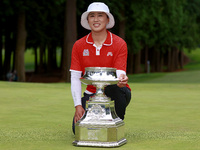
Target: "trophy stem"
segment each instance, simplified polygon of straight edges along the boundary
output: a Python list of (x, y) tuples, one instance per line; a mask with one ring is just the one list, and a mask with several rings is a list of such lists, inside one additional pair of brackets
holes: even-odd
[(104, 92), (104, 90), (107, 85), (106, 83), (102, 83), (98, 82), (100, 83), (96, 83), (92, 84), (96, 87), (96, 92), (94, 96), (90, 97), (91, 102), (92, 101), (101, 102), (107, 102), (111, 101), (111, 98), (107, 97)]
[(101, 96), (99, 97), (105, 96), (104, 91), (105, 85), (101, 84), (97, 84), (96, 87), (96, 94), (94, 95), (99, 96)]

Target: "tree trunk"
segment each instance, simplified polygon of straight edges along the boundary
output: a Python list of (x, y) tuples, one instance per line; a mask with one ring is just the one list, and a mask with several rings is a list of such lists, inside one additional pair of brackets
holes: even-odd
[(175, 70), (179, 69), (179, 52), (178, 48), (175, 47), (174, 52), (175, 50), (175, 59), (174, 57), (175, 61)]
[(2, 55), (3, 44), (2, 41), (3, 43), (2, 39), (2, 35), (1, 24), (0, 26), (0, 80), (4, 79), (3, 78), (3, 65), (2, 60), (3, 62)]
[(34, 72), (37, 73), (38, 73), (38, 58), (37, 51), (37, 47), (35, 47), (34, 50), (35, 57), (34, 66)]
[(157, 58), (156, 57), (156, 53), (155, 48), (152, 48), (151, 53), (151, 72), (155, 72), (156, 70), (156, 62)]
[(25, 12), (22, 12), (18, 14), (17, 31), (17, 38), (16, 45), (15, 66), (16, 72), (17, 70), (18, 81), (23, 82), (25, 82), (25, 69), (24, 58), (24, 54), (26, 43), (26, 34), (27, 36), (25, 25)]
[(168, 62), (169, 60), (168, 65), (168, 71), (172, 72), (173, 71), (177, 70), (179, 68), (178, 65), (178, 49), (176, 47), (172, 47), (170, 51), (169, 50), (168, 59), (169, 59)]
[(156, 58), (154, 59), (156, 60), (155, 67), (155, 71), (158, 72), (160, 71), (160, 64), (161, 66), (160, 61), (161, 63), (160, 55), (160, 51), (156, 49), (155, 48), (155, 52), (154, 50)]
[(154, 59), (156, 59), (155, 70), (157, 72), (162, 72), (163, 68), (164, 58), (163, 52), (160, 50), (155, 50), (155, 54), (156, 58)]
[(52, 54), (52, 65), (53, 69), (57, 69), (58, 67), (57, 63), (57, 59), (56, 55), (57, 57), (56, 45), (53, 45), (52, 48), (53, 49)]
[(3, 79), (6, 80), (6, 76), (8, 72), (12, 71), (11, 68), (11, 58), (12, 50), (12, 46), (13, 42), (12, 44), (12, 38), (11, 40), (10, 33), (11, 35), (10, 31), (6, 30), (5, 39), (5, 53), (3, 67)]
[(149, 63), (148, 52), (148, 47), (146, 45), (144, 51), (145, 51), (144, 54), (145, 59), (144, 57), (145, 70), (144, 68), (146, 74), (147, 73), (148, 73), (150, 65), (149, 67), (149, 65), (150, 61)]
[(179, 54), (179, 61), (180, 69), (183, 69), (184, 63), (183, 59), (184, 61), (184, 58), (183, 51), (181, 50)]
[(176, 55), (174, 47), (172, 47), (171, 56), (171, 71), (174, 71), (175, 69), (175, 62), (176, 58), (174, 57), (176, 57), (175, 53)]
[(62, 62), (61, 66), (62, 72), (61, 70), (62, 75), (62, 79), (65, 81), (69, 82), (70, 80), (70, 72), (69, 72), (71, 61), (71, 53), (73, 45), (77, 38), (76, 20), (76, 0), (66, 0), (65, 21), (64, 19), (64, 41), (62, 55)]
[(44, 62), (45, 54), (45, 47), (43, 43), (41, 43), (39, 49), (39, 54), (40, 52), (39, 59), (39, 63), (38, 72), (40, 73), (44, 73), (45, 71), (45, 65), (44, 67), (45, 61)]
[(48, 44), (48, 59), (47, 68), (48, 72), (50, 72), (57, 68), (56, 53), (56, 45), (54, 44)]
[(168, 54), (167, 59), (168, 57), (167, 62), (167, 68), (169, 69), (167, 69), (169, 72), (172, 71), (171, 64), (172, 63), (171, 60), (172, 60), (171, 55), (172, 50), (169, 48), (168, 50)]
[(164, 55), (162, 51), (159, 53), (161, 53), (160, 56), (160, 66), (159, 71), (162, 72), (163, 72), (164, 60)]
[(48, 54), (47, 67), (47, 71), (50, 72), (53, 70), (53, 60), (52, 62), (53, 58), (53, 49), (51, 44), (48, 44), (47, 46), (48, 50)]
[(138, 53), (133, 56), (135, 56), (134, 59), (135, 57), (134, 61), (135, 59), (134, 63), (135, 61), (134, 66), (134, 73), (140, 73), (141, 69), (141, 51), (138, 52)]
[(132, 74), (133, 74), (133, 68), (134, 60), (133, 62), (134, 58), (133, 59), (134, 55), (132, 53), (128, 53), (127, 67), (127, 73)]

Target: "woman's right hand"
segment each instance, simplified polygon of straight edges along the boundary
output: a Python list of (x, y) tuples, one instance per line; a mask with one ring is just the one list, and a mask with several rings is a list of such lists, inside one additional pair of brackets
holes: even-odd
[(80, 120), (83, 115), (84, 115), (85, 111), (81, 105), (78, 105), (74, 108), (76, 109), (74, 119), (75, 124), (78, 120)]

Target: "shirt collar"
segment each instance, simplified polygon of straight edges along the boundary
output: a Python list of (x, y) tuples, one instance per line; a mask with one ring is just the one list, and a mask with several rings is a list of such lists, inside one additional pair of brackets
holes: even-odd
[[(107, 37), (105, 41), (102, 45), (109, 46), (111, 46), (113, 42), (113, 40), (112, 33), (108, 31), (107, 30), (108, 35), (107, 33)], [(94, 43), (91, 32), (87, 35), (86, 40), (86, 42), (89, 44), (94, 44)]]

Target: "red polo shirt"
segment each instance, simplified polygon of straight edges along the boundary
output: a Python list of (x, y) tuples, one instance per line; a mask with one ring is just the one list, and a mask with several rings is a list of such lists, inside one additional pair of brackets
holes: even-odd
[[(126, 72), (127, 58), (127, 47), (126, 43), (123, 39), (116, 35), (111, 33), (111, 32), (108, 31), (107, 38), (100, 49), (94, 46), (94, 41), (93, 41), (91, 33), (75, 42), (75, 43), (72, 50), (71, 65), (70, 70), (80, 71), (84, 74), (86, 66), (87, 67), (110, 67), (115, 68), (118, 70), (122, 70)], [(92, 86), (87, 86), (87, 90), (93, 93), (95, 93), (96, 89)]]

